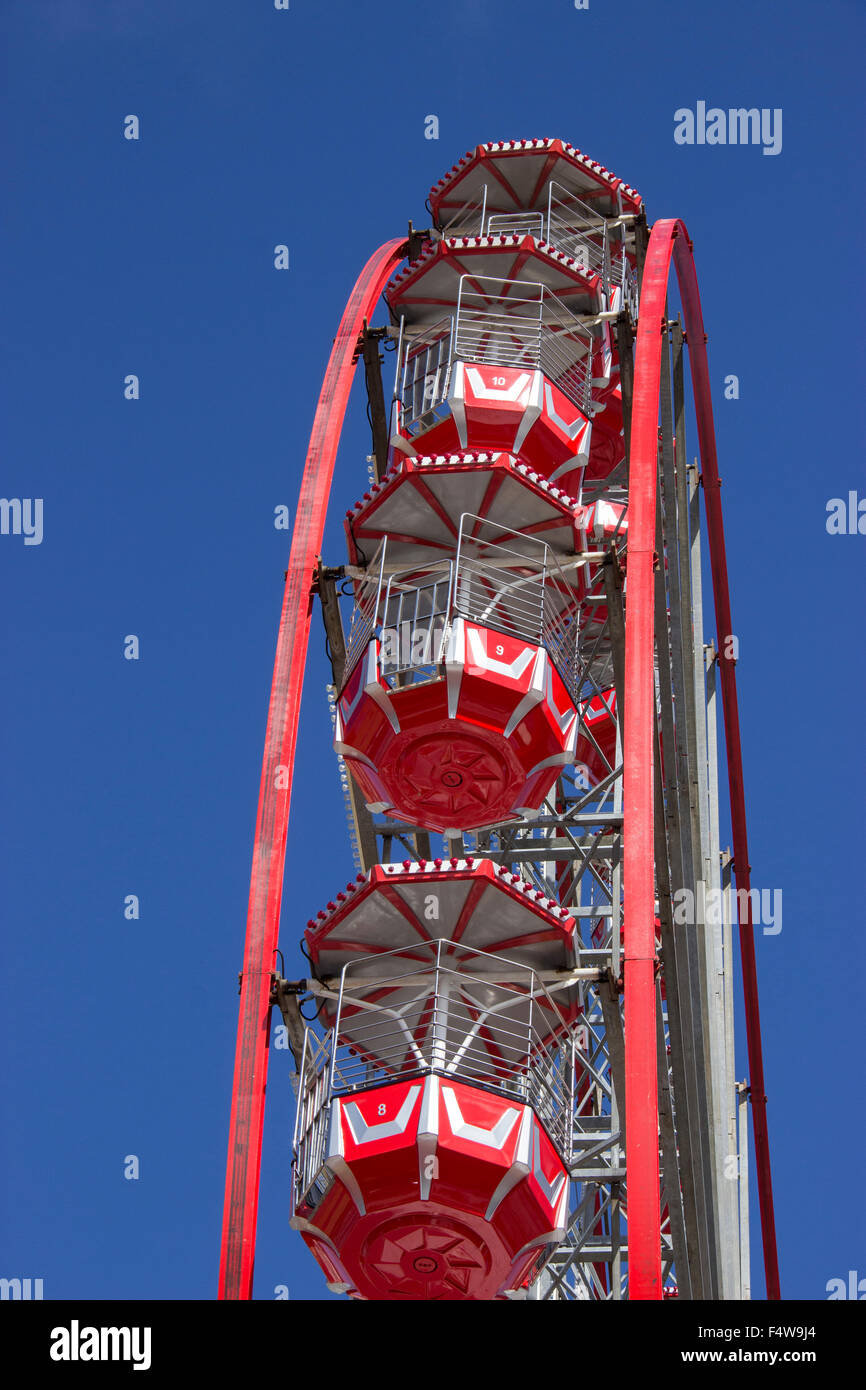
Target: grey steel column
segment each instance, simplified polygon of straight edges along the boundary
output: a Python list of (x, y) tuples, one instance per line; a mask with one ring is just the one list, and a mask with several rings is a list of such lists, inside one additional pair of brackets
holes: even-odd
[(696, 465), (687, 469), (691, 540), (690, 564), (697, 759), (702, 867), (701, 875), (714, 910), (705, 924), (706, 988), (709, 1044), (708, 1073), (713, 1122), (714, 1185), (719, 1229), (720, 1294), (725, 1300), (738, 1297), (739, 1272), (737, 1250), (736, 1186), (730, 1177), (728, 1103), (733, 1094), (733, 1072), (728, 1069), (725, 1042), (725, 971), (729, 964), (724, 952), (719, 847), (717, 738), (714, 671), (709, 676), (713, 683), (713, 697), (710, 703), (703, 634), (699, 475)]
[(741, 1298), (747, 1300), (751, 1299), (750, 1262), (748, 1180), (748, 1165), (749, 1161), (748, 1146), (749, 1119), (748, 1114), (748, 1084), (744, 1082), (737, 1086), (739, 1101), (738, 1105), (740, 1166), (739, 1185), (740, 1201), (739, 1214), (741, 1267)]

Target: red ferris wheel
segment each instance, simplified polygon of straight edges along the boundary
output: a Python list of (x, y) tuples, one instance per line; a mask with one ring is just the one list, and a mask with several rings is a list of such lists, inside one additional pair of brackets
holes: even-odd
[[(297, 1066), (291, 1219), (332, 1289), (362, 1299), (576, 1299), (741, 1298), (749, 1295), (746, 1111), (751, 1103), (767, 1294), (779, 1297), (731, 619), (706, 347), (691, 241), (681, 220), (648, 221), (640, 194), (568, 143), (549, 139), (485, 144), (466, 154), (430, 191), (431, 227), (381, 246), (361, 272), (340, 322), (313, 424), (287, 572), (262, 768), (241, 991), (224, 1213), (220, 1298), (251, 1297), (271, 1011), (280, 1009)], [(314, 604), (321, 605), (334, 671), (329, 696), (358, 872), (305, 927), (310, 977), (291, 981), (275, 971), (290, 798), (307, 646)], [(327, 566), (320, 555), (334, 464), (353, 374), (363, 360), (373, 437), (369, 486), (346, 513), (346, 560)], [(750, 1080), (735, 1080), (733, 898), (737, 896)], [(733, 853), (720, 846), (716, 689), (723, 705)], [(701, 553), (709, 551), (717, 638), (704, 641)], [(687, 381), (698, 431), (700, 465), (686, 454)], [(380, 368), (386, 339), (397, 363), (389, 410)], [(675, 264), (682, 313), (668, 316), (670, 261)], [(305, 997), (317, 1004), (315, 1025), (300, 1013)], [(383, 291), (389, 321), (371, 324)]]

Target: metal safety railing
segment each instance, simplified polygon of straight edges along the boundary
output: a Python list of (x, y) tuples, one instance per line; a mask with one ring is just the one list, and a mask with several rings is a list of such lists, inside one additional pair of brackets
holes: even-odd
[(550, 547), (538, 539), (468, 513), (461, 515), (455, 555), (423, 567), (402, 567), (389, 573), (387, 536), (358, 588), (348, 636), (344, 684), (375, 634), (379, 643), (379, 671), (388, 686), (404, 685), (438, 677), (445, 659), (453, 621), (459, 617), (546, 649), (575, 702), (580, 688), (579, 598), (574, 579), (569, 579)]
[(487, 206), (488, 188), (485, 183), (479, 193), (456, 211), (448, 223), (442, 227), (442, 237), (472, 235), (483, 232), (487, 221)]
[(543, 212), (509, 212), (511, 213), (490, 214), (487, 219), (486, 233), (491, 236), (506, 235), (532, 236), (538, 241), (544, 240), (545, 221)]
[(423, 336), (407, 341), (402, 353), (398, 351), (397, 381), (395, 385), (395, 396), (401, 403), (401, 418), (403, 422), (419, 420), (447, 399), (453, 358), (454, 316), (446, 316), (425, 331)]
[(380, 591), (384, 573), (386, 540), (382, 540), (379, 545), (362, 578), (355, 586), (355, 601), (351, 616), (349, 633), (346, 643), (347, 658), (344, 668), (344, 685), (348, 679), (361, 654), (365, 651), (376, 623)]
[(449, 561), (446, 569), (415, 585), (401, 584), (399, 572), (387, 578), (380, 618), (380, 669), (386, 681), (411, 672), (415, 681), (433, 678), (445, 656), (453, 588), (453, 568)]
[[(549, 317), (555, 317), (555, 305), (568, 313), (544, 286), (528, 281), (499, 281), (494, 278), (462, 275), (459, 284), (455, 333), (455, 356), (463, 361), (504, 366), (536, 368), (540, 366), (545, 323), (545, 308)], [(574, 319), (577, 340), (582, 342), (590, 338), (588, 332)]]
[(319, 1194), (323, 1194), (330, 1182), (324, 1167), (327, 1150), (330, 1095), (330, 1040), (319, 1038), (309, 1027), (305, 1032), (299, 1071), (297, 1102), (292, 1144), (293, 1156), (292, 1172), (293, 1206), (318, 1183)]
[(446, 316), (417, 336), (405, 339), (402, 325), (394, 394), (400, 406), (400, 422), (410, 436), (429, 428), (437, 417), (437, 411), (448, 398), (454, 362), (540, 370), (586, 415), (592, 412), (592, 334), (547, 287), (530, 281), (501, 281), (492, 277), (463, 275), (460, 279), (456, 314)]
[(442, 232), (443, 237), (530, 236), (569, 256), (589, 278), (599, 278), (603, 294), (609, 299), (612, 289), (620, 285), (631, 309), (632, 276), (636, 291), (636, 276), (626, 257), (623, 228), (617, 220), (607, 218), (564, 186), (551, 179), (546, 189), (546, 206), (534, 211), (495, 212), (491, 209), (487, 185), (483, 186), (480, 193), (456, 212)]
[(611, 267), (611, 289), (621, 289), (622, 305), (635, 321), (638, 316), (639, 301), (638, 280), (637, 273), (622, 250), (614, 252)]
[(586, 274), (600, 277), (603, 292), (608, 295), (610, 286), (610, 239), (607, 220), (588, 205), (555, 182), (551, 182), (548, 189), (548, 202), (545, 240), (572, 258)]
[(388, 1083), (435, 1075), (502, 1094), (532, 1108), (566, 1163), (570, 1162), (575, 1100), (575, 1041), (573, 1028), (536, 972), (509, 959), (440, 939), (346, 964), (336, 985), (335, 1025), (322, 1039), (308, 1030), (303, 1051), (293, 1145), (296, 1202), (318, 1184), (325, 1191), (328, 1179), (321, 1172), (326, 1158), (331, 1102)]

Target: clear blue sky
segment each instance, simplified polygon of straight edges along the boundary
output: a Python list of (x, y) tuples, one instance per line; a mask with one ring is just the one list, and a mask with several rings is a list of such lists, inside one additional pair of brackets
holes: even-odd
[[(862, 1116), (863, 585), (866, 537), (826, 534), (827, 499), (865, 489), (862, 421), (862, 4), (734, 1), (724, 5), (597, 0), (580, 13), (569, 0), (442, 0), (437, 4), (295, 0), (281, 13), (267, 0), (5, 0), (2, 7), (4, 196), (4, 437), (0, 494), (45, 500), (42, 544), (0, 535), (2, 799), (2, 1276), (43, 1277), (46, 1298), (212, 1298), (216, 1286), (237, 999), (260, 763), (288, 537), (272, 525), (275, 505), (294, 507), (320, 380), (345, 298), (363, 261), (384, 239), (425, 224), (429, 185), (479, 141), (544, 136), (566, 138), (642, 191), (651, 217), (683, 216), (694, 241), (708, 331), (727, 528), (755, 884), (784, 890), (783, 932), (757, 941), (783, 1294), (822, 1299), (828, 1279), (866, 1270), (860, 1187)], [(296, 944), (306, 921), (352, 873), (323, 688), (329, 676), (315, 616), (288, 850), (282, 931), (288, 973), (304, 973)], [(286, 1283), (293, 1299), (327, 1297), (320, 1271), (287, 1224), (291, 1105), (288, 1053), (272, 1053), (261, 1194), (256, 1296)], [(675, 145), (674, 111), (697, 104), (783, 109), (783, 150)], [(338, 465), (325, 558), (342, 562), (341, 516), (365, 488), (368, 439), (359, 381)], [(274, 244), (290, 246), (291, 270), (273, 269)], [(141, 399), (123, 400), (126, 374), (140, 375)], [(725, 374), (739, 375), (740, 400), (722, 398)], [(123, 660), (125, 635), (140, 637), (140, 661)], [(140, 920), (124, 920), (124, 896), (140, 895)], [(123, 139), (125, 115), (140, 116), (140, 140)], [(439, 141), (423, 138), (426, 115), (439, 115)], [(122, 1176), (127, 1154), (140, 1157), (139, 1181)], [(755, 1206), (754, 1292), (762, 1290)]]

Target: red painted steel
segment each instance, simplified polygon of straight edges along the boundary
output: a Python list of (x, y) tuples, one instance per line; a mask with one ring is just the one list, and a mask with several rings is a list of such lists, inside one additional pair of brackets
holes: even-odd
[[(669, 268), (674, 257), (685, 322), (702, 467), (720, 663), (737, 887), (749, 890), (750, 882), (743, 774), (734, 660), (727, 652), (725, 639), (731, 632), (730, 603), (705, 333), (691, 242), (683, 221), (670, 218), (654, 223), (643, 275), (635, 366), (631, 446), (628, 573), (628, 612), (626, 630), (624, 885), (631, 928), (625, 959), (626, 1101), (630, 1287), (630, 1298), (658, 1297), (658, 1182), (656, 1077), (648, 1062), (654, 1046), (652, 860), (652, 739), (653, 733), (652, 580), (659, 379)], [(749, 898), (740, 933), (755, 1148), (767, 1294), (771, 1300), (780, 1296), (751, 902)]]
[[(446, 674), (391, 689), (383, 675), (387, 662), (382, 643), (375, 637), (339, 696), (335, 744), (369, 805), (403, 821), (423, 823), (430, 830), (474, 830), (515, 818), (528, 808), (538, 811), (562, 767), (572, 760), (578, 719), (567, 688), (547, 652), (532, 642), (458, 618), (445, 657)], [(392, 628), (395, 647), (403, 638)], [(408, 630), (402, 645), (409, 646)]]
[[(521, 535), (537, 537), (558, 553), (572, 554), (612, 535), (613, 525), (622, 511), (602, 502), (583, 507), (565, 491), (507, 452), (461, 452), (448, 455), (405, 457), (396, 454), (382, 480), (371, 485), (369, 492), (346, 513), (345, 527), (351, 564), (360, 565), (387, 535), (389, 564), (402, 569), (424, 561), (451, 558), (459, 537), (459, 518), (466, 512), (505, 528), (530, 507), (535, 520), (524, 523)], [(479, 501), (476, 483), (483, 478), (484, 488)], [(476, 521), (470, 532), (477, 536), (479, 527)]]
[(499, 1300), (529, 1285), (550, 1247), (563, 1240), (567, 1219), (568, 1172), (533, 1108), (508, 1095), (496, 1095), (458, 1079), (427, 1075), (335, 1100), (333, 1136), (338, 1144), (329, 1161), (335, 1179), (313, 1207), (302, 1202), (293, 1220), (334, 1288), (369, 1300)]
[(624, 951), (624, 1030), (626, 1089), (626, 1166), (628, 1190), (629, 1298), (661, 1299), (657, 1065), (656, 1060), (653, 786), (653, 740), (655, 719), (653, 598), (658, 422), (661, 348), (667, 277), (665, 247), (653, 231), (647, 252), (642, 281), (633, 388), (629, 488), (629, 525), (625, 643), (623, 809), (623, 893), (630, 924)]
[[(539, 370), (457, 360), (448, 389), (447, 410), (406, 422), (402, 408), (395, 412), (394, 433), (407, 440), (411, 447), (424, 455), (450, 455), (460, 451), (510, 453), (549, 480), (578, 491), (583, 467), (589, 463), (590, 476), (601, 475), (611, 457), (610, 468), (621, 458), (622, 440), (620, 436), (618, 451), (603, 448), (600, 461), (593, 461), (592, 437), (595, 426), (577, 405)], [(608, 422), (616, 419), (615, 404), (600, 416)], [(622, 425), (620, 409), (618, 425)]]
[(433, 216), (445, 222), (475, 196), (484, 182), (488, 184), (488, 211), (504, 211), (546, 207), (546, 186), (551, 178), (573, 190), (577, 195), (599, 208), (608, 216), (615, 216), (619, 209), (618, 194), (625, 212), (639, 213), (642, 206), (640, 195), (620, 178), (567, 142), (556, 139), (547, 138), (485, 143), (467, 151), (431, 189), (429, 198)]
[(270, 987), (278, 936), (287, 831), (298, 722), (312, 606), (312, 583), (322, 538), (336, 452), (352, 382), (359, 332), (374, 310), (385, 283), (406, 252), (406, 239), (388, 241), (372, 255), (358, 278), (342, 316), (321, 389), (302, 480), (283, 599), (267, 725), (253, 856), (236, 1049), (223, 1224), (219, 1298), (246, 1299), (251, 1298), (270, 1022)]
[[(391, 994), (397, 999), (404, 987), (401, 974), (408, 962), (417, 961), (421, 970), (430, 959), (430, 945), (438, 939), (450, 943), (441, 958), (455, 974), (462, 968), (479, 977), (496, 965), (500, 955), (528, 970), (566, 970), (575, 967), (575, 920), (564, 907), (503, 866), (471, 858), (373, 866), (366, 877), (351, 883), (309, 922), (304, 933), (311, 962), (318, 977), (338, 977), (345, 966), (363, 962), (373, 968), (384, 951), (391, 983), (374, 986), (377, 1003)], [(576, 1019), (580, 1007), (576, 988), (557, 989), (551, 1001), (543, 992), (535, 999), (533, 1028), (536, 1040), (558, 1034)], [(341, 1042), (371, 1057), (366, 1009), (353, 1004), (359, 989), (357, 982), (341, 1009)], [(385, 1031), (387, 1060), (379, 1063), (396, 1074), (412, 1064), (414, 1054), (409, 1032), (399, 1040)], [(329, 1028), (336, 1024), (336, 1008), (332, 1000), (324, 1000), (321, 1016)], [(515, 1009), (521, 1015), (522, 988), (514, 983)], [(426, 911), (433, 892), (439, 915), (431, 919)], [(508, 1020), (510, 1010), (503, 1002), (496, 1016)], [(361, 1025), (361, 1037), (353, 1037), (352, 1017)], [(474, 1044), (483, 1056), (484, 1038)], [(466, 949), (484, 954), (467, 958)]]

